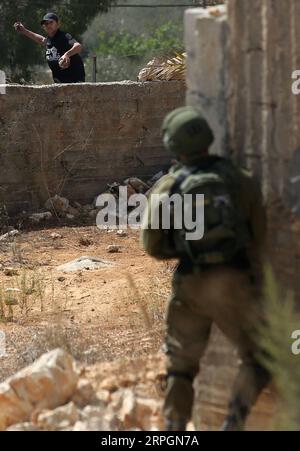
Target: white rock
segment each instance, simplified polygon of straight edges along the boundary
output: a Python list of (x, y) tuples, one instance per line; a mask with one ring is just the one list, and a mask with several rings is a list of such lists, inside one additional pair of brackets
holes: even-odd
[(117, 236), (122, 237), (127, 237), (128, 235), (128, 233), (126, 231), (122, 230), (118, 230), (116, 234)]
[(62, 235), (54, 232), (55, 233), (51, 233), (50, 237), (54, 240), (61, 239), (62, 237)]
[(22, 370), (0, 384), (0, 431), (5, 429), (13, 424), (28, 420), (33, 412), (37, 410), (48, 409), (53, 409), (64, 404), (70, 400), (76, 389), (78, 380), (78, 376), (75, 370), (75, 365), (71, 355), (60, 349), (56, 349), (42, 356), (30, 366)]
[(95, 406), (89, 406), (91, 405), (87, 406), (80, 412), (80, 418), (82, 421), (86, 421), (91, 419), (93, 418), (97, 418), (102, 417), (104, 411), (103, 407)]
[(115, 266), (115, 262), (111, 262), (95, 257), (83, 256), (74, 260), (59, 266), (57, 269), (59, 271), (68, 272), (72, 272), (80, 270), (95, 270), (101, 268), (111, 267)]
[(118, 417), (116, 414), (108, 409), (105, 413), (102, 420), (103, 422), (103, 430), (108, 431), (119, 431), (121, 427), (122, 426)]
[(110, 253), (119, 253), (121, 251), (121, 247), (117, 245), (110, 245), (107, 247), (107, 251)]
[(111, 395), (109, 391), (108, 390), (100, 389), (102, 390), (98, 390), (96, 394), (96, 398), (102, 403), (107, 405), (110, 401), (111, 399)]
[(5, 430), (14, 432), (17, 431), (39, 431), (39, 429), (34, 423), (28, 422), (24, 422), (26, 423), (19, 423), (10, 427)]
[(20, 234), (21, 233), (17, 230), (11, 230), (11, 231), (4, 234), (5, 235), (0, 236), (0, 242), (6, 241), (8, 239), (12, 237), (14, 237)]
[(135, 414), (136, 400), (132, 390), (124, 390), (123, 396), (123, 400), (121, 408), (118, 414), (119, 417), (125, 428), (128, 429), (135, 426), (136, 421), (135, 420)]
[(42, 221), (48, 220), (52, 218), (52, 213), (48, 211), (47, 212), (41, 213), (35, 213), (29, 216), (30, 221), (34, 223), (39, 223)]
[(38, 414), (36, 421), (40, 429), (51, 431), (56, 430), (61, 430), (69, 427), (75, 424), (79, 417), (78, 412), (76, 406), (72, 401), (66, 405), (57, 408), (53, 410), (45, 410)]
[(85, 431), (83, 432), (89, 431), (90, 431), (90, 430), (87, 423), (86, 423), (82, 421), (77, 421), (74, 426), (73, 429), (73, 431), (79, 432), (80, 431)]
[(112, 396), (113, 400), (109, 407), (117, 414), (123, 428), (127, 430), (135, 428), (145, 430), (149, 430), (153, 427), (158, 429), (163, 427), (163, 419), (161, 414), (162, 408), (161, 402), (152, 399), (144, 398), (135, 395), (133, 391), (129, 389), (120, 390)]
[[(85, 424), (85, 430), (94, 431), (99, 431), (104, 430), (104, 426), (103, 421), (104, 413), (105, 411), (103, 407), (90, 406), (86, 406), (80, 413), (80, 421)], [(76, 429), (77, 430), (78, 430), (79, 424), (75, 425)]]

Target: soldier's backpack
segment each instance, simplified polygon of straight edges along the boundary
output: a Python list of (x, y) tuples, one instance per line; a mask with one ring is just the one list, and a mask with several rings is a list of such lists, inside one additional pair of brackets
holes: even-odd
[[(192, 231), (185, 229), (183, 220), (183, 227), (179, 230), (173, 230), (173, 242), (179, 254), (188, 256), (196, 264), (215, 264), (229, 262), (241, 250), (246, 248), (250, 239), (250, 231), (246, 220), (243, 216), (239, 202), (239, 173), (237, 168), (227, 159), (219, 157), (211, 156), (206, 158), (202, 164), (195, 167), (182, 166), (173, 172), (175, 181), (170, 194), (179, 193), (184, 198), (184, 194), (192, 194), (192, 213), (195, 220), (196, 194), (204, 194), (204, 236), (200, 239), (194, 240), (186, 239), (186, 233)], [(182, 214), (184, 214), (184, 200), (183, 207)]]

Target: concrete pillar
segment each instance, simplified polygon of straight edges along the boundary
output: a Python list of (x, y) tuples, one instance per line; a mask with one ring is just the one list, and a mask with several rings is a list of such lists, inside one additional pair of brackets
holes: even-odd
[(229, 94), (227, 107), (229, 130), (229, 143), (234, 152), (235, 159), (259, 177), (268, 209), (269, 240), (272, 262), (277, 270), (278, 278), (286, 286), (296, 294), (295, 298), (300, 302), (300, 280), (299, 276), (300, 252), (299, 238), (300, 224), (300, 185), (299, 181), (300, 171), (300, 95), (293, 94), (292, 89), (293, 80), (292, 75), (294, 71), (300, 70), (300, 50), (299, 46), (300, 32), (298, 22), (300, 11), (300, 0), (228, 0), (228, 22), (230, 31), (228, 44), (228, 66)]
[(227, 154), (227, 123), (226, 119), (227, 115), (226, 99), (227, 93), (227, 51), (228, 31), (226, 7), (223, 5), (217, 7), (188, 9), (185, 14), (185, 40), (187, 55), (187, 104), (197, 107), (205, 116), (208, 120), (215, 133), (215, 142), (212, 148), (212, 152), (221, 155)]
[[(300, 30), (298, 23), (300, 8), (300, 0), (227, 0), (227, 8), (223, 6), (187, 10), (185, 17), (185, 36), (188, 59), (187, 66), (187, 104), (195, 106), (200, 109), (209, 121), (216, 135), (216, 140), (212, 151), (225, 156), (229, 151), (239, 165), (246, 167), (260, 180), (268, 210), (270, 247), (282, 281), (300, 296), (300, 279), (298, 273), (300, 261), (299, 219), (300, 215), (300, 105), (299, 80), (293, 80), (292, 75), (295, 71), (300, 71)], [(292, 92), (292, 83), (296, 83), (298, 95)]]

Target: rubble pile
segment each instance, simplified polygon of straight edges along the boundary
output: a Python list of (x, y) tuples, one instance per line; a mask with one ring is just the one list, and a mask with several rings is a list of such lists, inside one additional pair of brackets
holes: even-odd
[[(61, 218), (70, 221), (86, 219), (90, 220), (96, 218), (101, 208), (97, 206), (97, 195), (91, 204), (82, 205), (78, 202), (74, 202), (70, 201), (66, 198), (56, 194), (45, 202), (44, 211), (33, 213), (28, 216), (27, 217), (31, 224), (38, 224)], [(145, 182), (139, 178), (133, 177), (128, 178), (121, 183), (115, 182), (107, 185), (107, 190), (100, 194), (108, 193), (112, 194), (117, 198), (119, 194), (119, 187), (126, 187), (128, 197), (135, 194), (143, 194), (148, 195), (152, 186), (165, 174), (164, 169)]]
[[(68, 353), (59, 348), (41, 356), (31, 365), (0, 384), (0, 431), (6, 431), (109, 431), (132, 430), (159, 430), (163, 428), (161, 413), (161, 399), (151, 398), (137, 388), (138, 374), (131, 374), (127, 371), (115, 373), (109, 377), (104, 364), (101, 382), (97, 385), (93, 384), (87, 379), (84, 368), (80, 368)], [(154, 383), (159, 371), (158, 367), (157, 375), (146, 368), (147, 372), (140, 376), (140, 388), (150, 381)]]

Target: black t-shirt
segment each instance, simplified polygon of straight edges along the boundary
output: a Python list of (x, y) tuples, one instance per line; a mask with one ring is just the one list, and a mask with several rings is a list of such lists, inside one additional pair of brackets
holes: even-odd
[(47, 49), (46, 52), (46, 58), (49, 66), (52, 72), (54, 81), (61, 83), (68, 83), (85, 82), (85, 72), (83, 62), (78, 53), (70, 58), (71, 63), (69, 68), (65, 69), (61, 69), (58, 64), (59, 60), (67, 51), (71, 49), (76, 41), (70, 34), (64, 32), (59, 29), (56, 34), (52, 37), (47, 37), (46, 44)]

